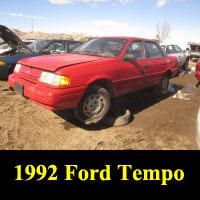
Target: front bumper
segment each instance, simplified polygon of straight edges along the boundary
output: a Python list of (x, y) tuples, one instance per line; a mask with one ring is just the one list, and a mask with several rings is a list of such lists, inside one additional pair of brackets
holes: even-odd
[(61, 110), (65, 109), (74, 108), (78, 105), (86, 89), (86, 86), (78, 87), (74, 88), (62, 89), (48, 88), (39, 84), (34, 84), (21, 78), (15, 73), (10, 75), (8, 80), (11, 88), (15, 89), (15, 83), (19, 83), (24, 86), (24, 97), (28, 98), (30, 101), (38, 105), (50, 110)]

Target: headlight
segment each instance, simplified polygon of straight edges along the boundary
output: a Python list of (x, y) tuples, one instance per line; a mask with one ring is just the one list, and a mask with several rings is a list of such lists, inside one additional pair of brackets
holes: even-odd
[(0, 61), (0, 67), (5, 65), (6, 63), (2, 61)]
[(19, 73), (20, 72), (21, 64), (16, 64), (14, 71), (14, 72)]
[(70, 82), (70, 78), (66, 76), (63, 76), (48, 72), (42, 72), (40, 77), (39, 81), (45, 83), (55, 86), (69, 86)]

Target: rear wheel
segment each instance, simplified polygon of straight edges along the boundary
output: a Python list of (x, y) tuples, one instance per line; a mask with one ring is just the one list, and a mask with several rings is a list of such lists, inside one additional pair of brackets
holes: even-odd
[(169, 74), (166, 74), (161, 81), (155, 88), (156, 93), (158, 96), (162, 96), (166, 94), (168, 92), (169, 82), (169, 78), (170, 78)]
[(98, 122), (103, 119), (109, 110), (110, 108), (111, 95), (109, 93), (106, 89), (97, 85), (94, 85), (90, 87), (80, 102), (77, 108), (74, 109), (74, 112), (77, 118), (85, 124), (93, 124)]

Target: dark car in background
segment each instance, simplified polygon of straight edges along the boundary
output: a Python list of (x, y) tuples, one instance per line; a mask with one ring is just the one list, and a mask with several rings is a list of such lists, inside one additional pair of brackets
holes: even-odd
[(60, 40), (55, 39), (47, 40), (38, 40), (28, 45), (27, 45), (16, 35), (9, 29), (7, 27), (0, 25), (0, 38), (3, 42), (3, 43), (8, 45), (7, 49), (1, 53), (0, 54), (0, 79), (7, 79), (9, 75), (9, 74), (13, 73), (14, 68), (16, 64), (20, 59), (44, 55), (55, 54), (67, 53), (70, 52), (77, 47), (79, 47), (83, 43), (79, 41), (69, 40)]

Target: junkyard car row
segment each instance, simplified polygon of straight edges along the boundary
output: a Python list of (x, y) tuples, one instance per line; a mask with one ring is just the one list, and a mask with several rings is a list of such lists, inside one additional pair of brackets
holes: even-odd
[(33, 57), (42, 55), (55, 54), (69, 52), (71, 51), (78, 46), (79, 46), (83, 43), (78, 41), (64, 40), (41, 40), (33, 42), (29, 41), (24, 41), (24, 42), (18, 37), (10, 30), (6, 27), (0, 25), (0, 37), (5, 41), (2, 45), (2, 49), (0, 52), (0, 78), (8, 78), (9, 74), (13, 73), (15, 65), (20, 59), (25, 58)]
[[(130, 37), (105, 37), (92, 39), (84, 44), (77, 41), (63, 41), (59, 40), (45, 41), (37, 41), (27, 46), (15, 35), (7, 28), (1, 26), (0, 31), (1, 37), (8, 43), (12, 50), (3, 53), (3, 57), (0, 57), (0, 76), (5, 77), (11, 73), (8, 80), (11, 88), (34, 103), (50, 110), (56, 110), (73, 109), (76, 117), (85, 124), (92, 124), (101, 121), (106, 115), (110, 109), (112, 99), (119, 96), (147, 88), (152, 88), (157, 94), (162, 95), (167, 93), (170, 79), (178, 76), (181, 71), (188, 68), (189, 57), (176, 45), (161, 46), (154, 40)], [(38, 56), (43, 54), (55, 54), (53, 55)], [(11, 69), (15, 66), (14, 73)]]

